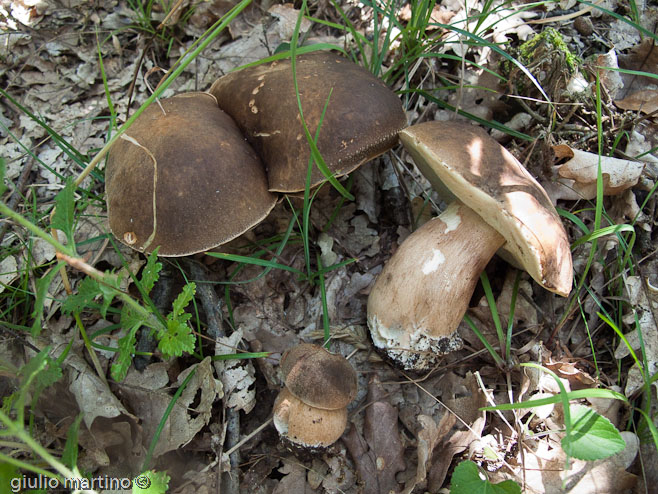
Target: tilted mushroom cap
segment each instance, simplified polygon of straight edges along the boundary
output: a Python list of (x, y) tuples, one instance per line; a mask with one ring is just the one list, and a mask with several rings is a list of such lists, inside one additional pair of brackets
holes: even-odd
[[(397, 132), (408, 124), (399, 98), (386, 85), (365, 69), (338, 55), (327, 52), (315, 52), (297, 56), (296, 61), (297, 78), (304, 118), (313, 137), (321, 123), (317, 146), (329, 169), (337, 176), (345, 175), (397, 144)], [(290, 59), (247, 68), (227, 74), (216, 81), (209, 91), (217, 97), (220, 107), (233, 117), (251, 144), (266, 164), (270, 190), (281, 192), (296, 192), (304, 190), (310, 152), (299, 114)], [(314, 164), (311, 181), (312, 187), (325, 179)], [(322, 114), (328, 100), (328, 105), (323, 119)]]
[(284, 388), (277, 397), (274, 404), (273, 422), (280, 435), (301, 446), (315, 448), (324, 448), (338, 440), (344, 431), (347, 423), (347, 411), (345, 407), (335, 410), (328, 410), (316, 408), (304, 403), (292, 394), (288, 389)]
[(357, 382), (356, 373), (353, 368), (344, 357), (329, 352), (321, 346), (305, 343), (292, 348), (283, 354), (281, 361), (281, 369), (284, 376), (285, 384), (291, 393), (308, 405), (318, 408), (332, 410), (346, 407), (354, 398), (357, 392)]
[(423, 174), (440, 193), (446, 189), (474, 211), (506, 239), (505, 248), (542, 287), (564, 296), (569, 294), (572, 284), (572, 263), (568, 238), (560, 219), (545, 191), (513, 155), (500, 145), (483, 130), (466, 123), (432, 121), (409, 127), (400, 133), (400, 138)]
[(264, 168), (256, 154), (247, 143), (232, 119), (218, 108), (216, 99), (208, 93), (189, 93), (161, 100), (162, 110), (156, 103), (149, 106), (111, 148), (106, 170), (106, 188), (110, 229), (122, 242), (139, 251), (148, 252), (160, 246), (159, 254), (163, 256), (183, 256), (211, 249), (240, 235), (261, 221), (274, 206), (276, 197), (268, 191)]

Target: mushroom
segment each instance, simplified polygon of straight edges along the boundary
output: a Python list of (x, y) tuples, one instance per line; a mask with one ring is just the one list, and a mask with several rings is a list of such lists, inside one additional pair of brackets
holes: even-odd
[(456, 330), (466, 311), (480, 274), (493, 255), (502, 247), (544, 288), (562, 296), (568, 296), (572, 283), (572, 263), (568, 238), (560, 219), (545, 191), (515, 158), (483, 130), (464, 123), (435, 121), (412, 126), (399, 133), (401, 140), (423, 174), (446, 200), (455, 198), (441, 215), (426, 223), (407, 238), (391, 258), (375, 282), (368, 299), (368, 325), (375, 346), (398, 365), (407, 370), (427, 370), (435, 364), (439, 356), (460, 348), (461, 340)]
[(308, 451), (314, 451), (323, 449), (334, 443), (344, 432), (347, 421), (347, 405), (356, 397), (357, 387), (356, 373), (344, 357), (330, 353), (322, 347), (305, 343), (292, 348), (284, 353), (280, 364), (285, 386), (275, 401), (273, 418), (274, 424), (281, 437), (297, 448)]
[[(385, 152), (396, 144), (398, 131), (408, 125), (400, 99), (380, 80), (365, 69), (338, 55), (328, 52), (314, 52), (296, 56), (296, 73), (304, 118), (312, 136), (320, 128), (317, 146), (331, 172), (337, 177), (350, 173), (362, 164)], [(301, 121), (295, 91), (291, 61), (287, 59), (250, 67), (225, 75), (214, 82), (210, 91), (217, 98), (220, 107), (232, 117), (266, 165), (270, 191), (289, 193), (303, 191), (305, 187), (310, 150)], [(311, 178), (311, 188), (326, 179), (314, 165)]]
[(147, 108), (111, 148), (106, 170), (106, 189), (110, 229), (120, 241), (141, 252), (150, 252), (159, 246), (159, 256), (183, 256), (211, 249), (240, 235), (263, 220), (275, 205), (276, 196), (268, 191), (264, 167), (231, 118), (218, 108), (215, 97), (207, 93), (186, 93), (161, 101), (161, 107), (154, 104)]

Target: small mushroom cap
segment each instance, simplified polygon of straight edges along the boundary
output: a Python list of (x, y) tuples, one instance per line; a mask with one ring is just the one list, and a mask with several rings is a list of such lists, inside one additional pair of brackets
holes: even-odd
[[(346, 174), (397, 144), (397, 132), (408, 124), (400, 99), (382, 82), (365, 69), (338, 55), (328, 52), (315, 52), (297, 56), (296, 61), (297, 78), (304, 117), (312, 136), (320, 128), (317, 146), (329, 169), (338, 177)], [(298, 192), (304, 190), (310, 152), (299, 114), (290, 59), (246, 68), (223, 76), (212, 85), (210, 92), (217, 97), (220, 107), (233, 117), (251, 144), (266, 164), (270, 190), (281, 192)], [(314, 164), (311, 180), (311, 188), (326, 179)], [(326, 113), (322, 116), (327, 101)]]
[(106, 189), (110, 229), (120, 241), (141, 252), (150, 252), (160, 245), (159, 256), (183, 256), (211, 249), (240, 235), (264, 219), (275, 205), (276, 197), (268, 191), (264, 168), (258, 157), (247, 143), (232, 119), (218, 108), (215, 98), (207, 93), (189, 93), (161, 100), (162, 109), (155, 103), (148, 107), (111, 148), (106, 170)]
[(400, 138), (422, 173), (440, 193), (448, 191), (479, 214), (481, 218), (498, 231), (506, 240), (505, 248), (541, 286), (557, 294), (567, 297), (572, 287), (572, 262), (568, 237), (557, 213), (545, 191), (516, 158), (487, 134), (484, 130), (465, 123), (432, 121), (408, 127), (400, 133)]
[(330, 445), (340, 438), (344, 431), (347, 423), (347, 411), (345, 407), (335, 410), (328, 410), (316, 408), (305, 404), (291, 393), (288, 389), (284, 388), (277, 397), (274, 404), (273, 422), (279, 434), (297, 445), (312, 448), (324, 448)]
[(281, 368), (286, 386), (291, 393), (308, 405), (318, 408), (332, 410), (346, 407), (355, 397), (357, 392), (357, 376), (353, 368), (344, 357), (329, 352), (321, 346), (305, 343), (290, 349), (283, 354), (281, 361)]

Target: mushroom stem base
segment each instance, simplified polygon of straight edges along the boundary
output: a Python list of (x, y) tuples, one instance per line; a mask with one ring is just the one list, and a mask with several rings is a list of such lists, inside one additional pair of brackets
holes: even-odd
[(504, 238), (495, 230), (481, 219), (479, 215), (459, 201), (454, 201), (441, 215), (425, 224), (408, 237), (391, 258), (376, 281), (368, 299), (368, 324), (374, 344), (401, 367), (410, 370), (423, 370), (432, 368), (439, 356), (461, 348), (461, 340), (456, 330), (466, 311), (480, 274), (496, 252), (505, 242)]

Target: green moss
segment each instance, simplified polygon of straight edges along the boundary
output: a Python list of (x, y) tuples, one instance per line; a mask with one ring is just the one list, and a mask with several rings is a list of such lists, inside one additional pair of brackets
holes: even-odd
[(527, 65), (532, 63), (537, 60), (546, 56), (547, 52), (557, 52), (563, 55), (566, 65), (571, 72), (575, 71), (578, 66), (582, 61), (570, 51), (560, 33), (556, 30), (552, 28), (546, 28), (543, 32), (524, 43), (519, 48), (519, 60), (522, 64)]

